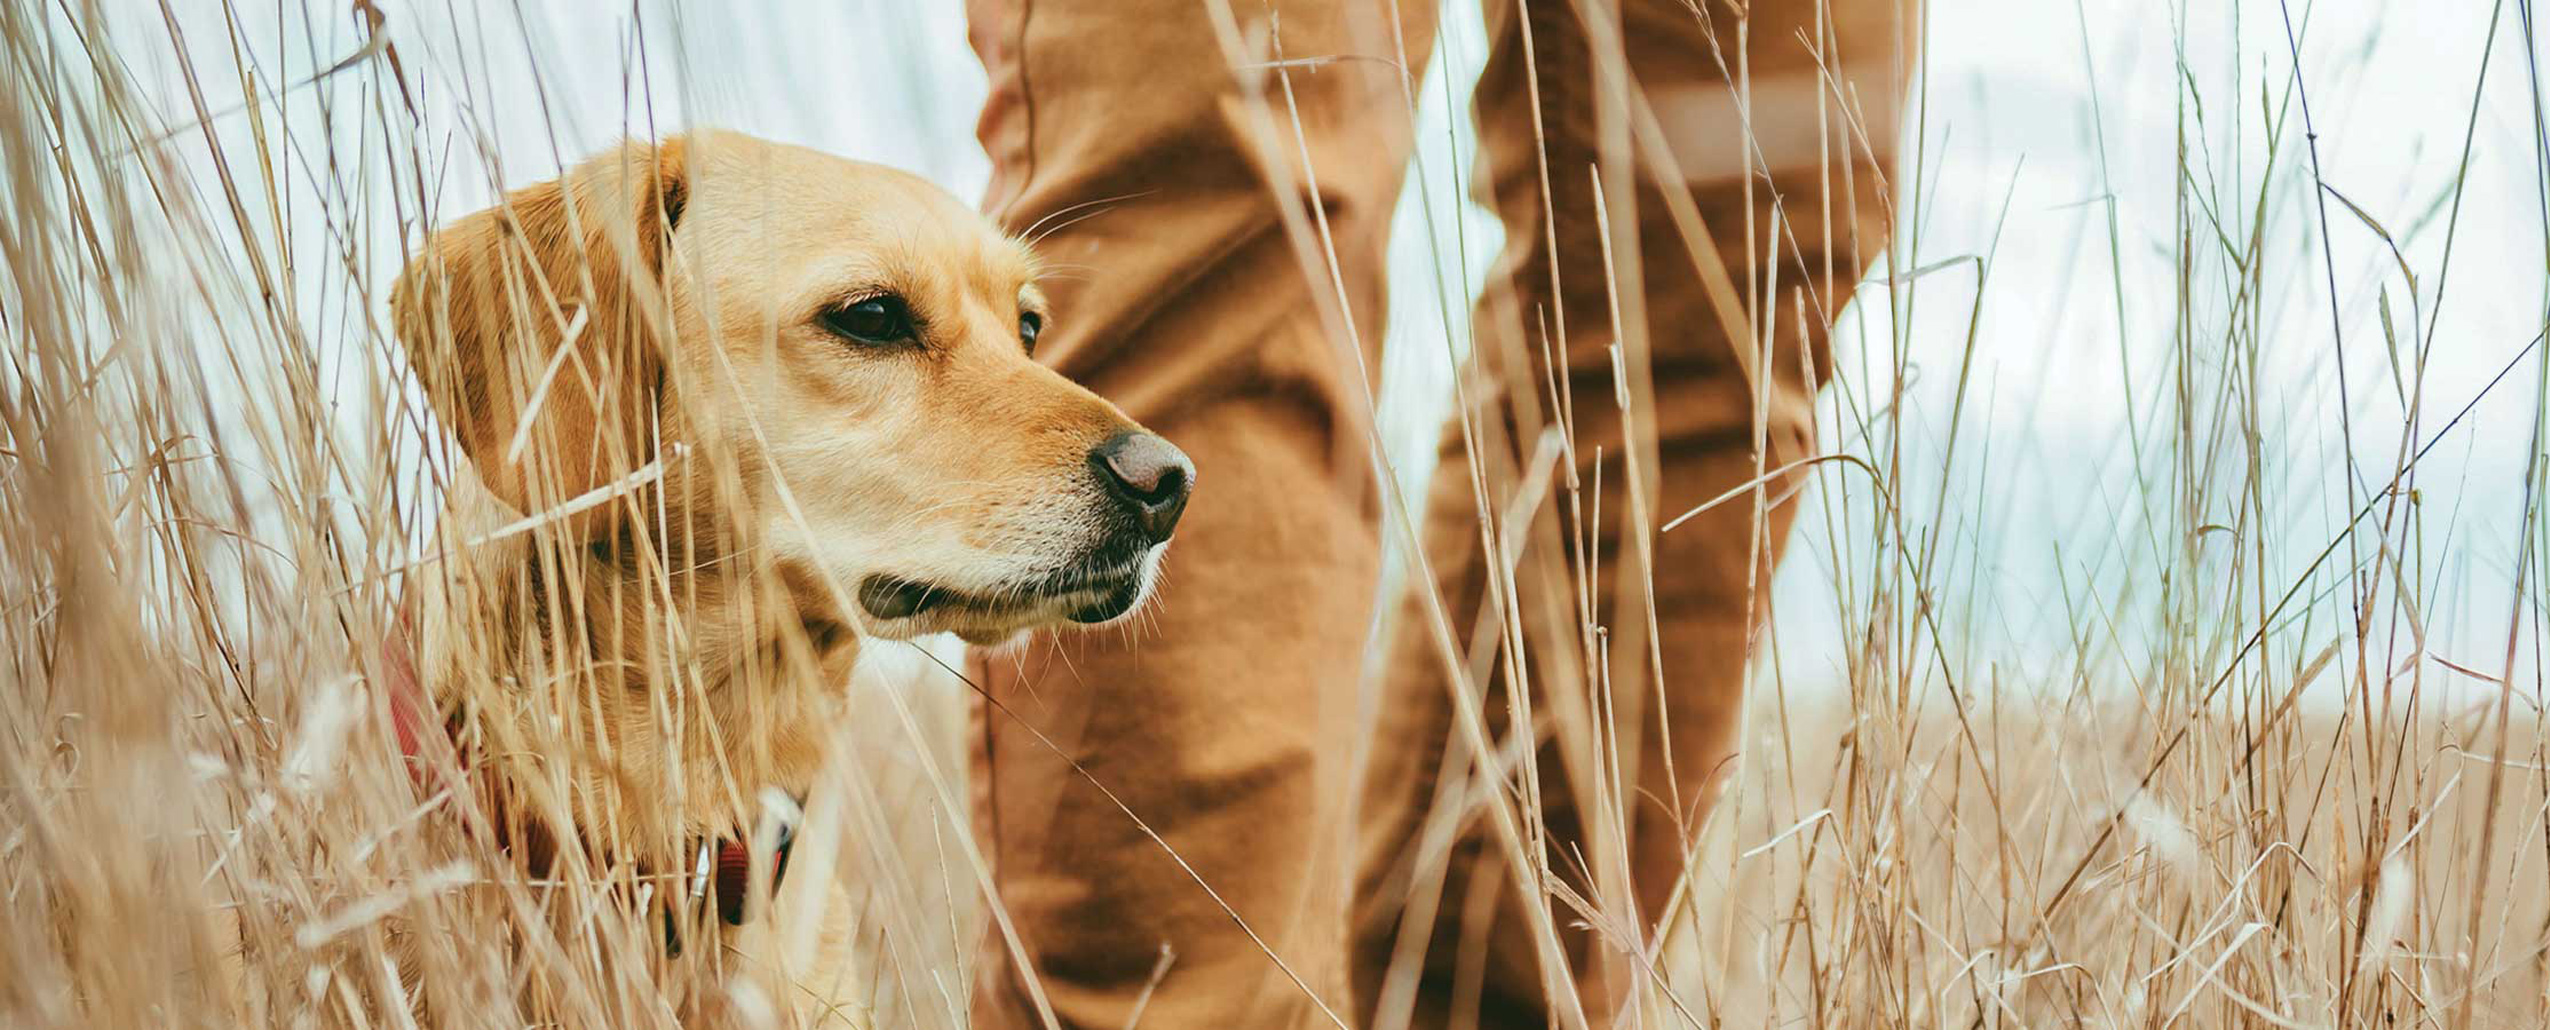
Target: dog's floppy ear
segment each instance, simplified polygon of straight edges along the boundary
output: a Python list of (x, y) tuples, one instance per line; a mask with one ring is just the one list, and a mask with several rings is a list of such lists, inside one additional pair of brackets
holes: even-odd
[[(627, 143), (575, 167), (559, 180), (509, 192), (499, 206), (466, 217), (436, 233), (401, 275), (391, 297), (395, 328), (437, 411), (493, 494), (526, 513), (541, 513), (629, 475), (653, 458), (671, 327), (665, 272), (668, 243), (688, 195), (683, 141), (674, 139), (657, 144)], [(570, 524), (592, 531), (621, 505), (614, 503), (575, 517)]]

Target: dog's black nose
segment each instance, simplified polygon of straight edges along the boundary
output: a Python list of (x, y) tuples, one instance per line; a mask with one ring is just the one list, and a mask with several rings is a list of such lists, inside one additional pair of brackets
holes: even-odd
[(1191, 460), (1179, 449), (1157, 435), (1129, 430), (1111, 437), (1090, 451), (1088, 461), (1109, 494), (1120, 502), (1141, 534), (1152, 543), (1168, 540), (1191, 494), (1195, 473)]

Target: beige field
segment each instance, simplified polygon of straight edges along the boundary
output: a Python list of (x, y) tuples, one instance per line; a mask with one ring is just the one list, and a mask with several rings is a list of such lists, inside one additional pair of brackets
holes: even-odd
[[(1652, 1027), (1853, 1026), (2539, 1026), (2550, 1024), (2550, 801), (2538, 719), (2518, 715), (2500, 751), (2494, 721), (2484, 711), (2371, 727), (2329, 714), (2290, 717), (2260, 733), (2258, 713), (2223, 712), (2189, 722), (2133, 707), (2004, 703), (1978, 708), (1970, 738), (1943, 703), (1914, 719), (1826, 696), (1790, 707), (1756, 706), (1748, 772), (1696, 851), (1704, 875), (1661, 952)], [(902, 885), (878, 890), (870, 953), (882, 965), (959, 970), (973, 943), (943, 934), (974, 925), (980, 905), (935, 877), (952, 824), (927, 813), (927, 788), (908, 764), (891, 760), (871, 772), (884, 810), (901, 812), (899, 859), (856, 874)], [(881, 1025), (959, 1025), (920, 982), (885, 977), (899, 989)], [(2187, 740), (2146, 792), (2134, 791), (2159, 748), (2184, 725)], [(926, 709), (943, 712), (955, 695), (923, 695)]]

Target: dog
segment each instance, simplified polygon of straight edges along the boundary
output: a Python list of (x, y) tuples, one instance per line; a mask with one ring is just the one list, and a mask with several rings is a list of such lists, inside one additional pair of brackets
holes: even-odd
[[(724, 131), (699, 131), (654, 143), (628, 142), (435, 231), (391, 291), (392, 328), (457, 453), (437, 534), (446, 574), (410, 580), (399, 647), (415, 684), (392, 701), (403, 749), (453, 797), (477, 839), (531, 878), (577, 876), (622, 884), (636, 920), (664, 919), (667, 954), (731, 952), (746, 884), (761, 910), (789, 852), (770, 838), (767, 798), (804, 799), (826, 760), (862, 644), (946, 632), (989, 646), (1050, 626), (1117, 624), (1146, 603), (1197, 474), (1184, 453), (1032, 356), (1053, 321), (1029, 247), (933, 184), (896, 170)], [(834, 1006), (844, 999), (782, 983), (773, 990)], [(820, 951), (841, 951), (834, 926)]]

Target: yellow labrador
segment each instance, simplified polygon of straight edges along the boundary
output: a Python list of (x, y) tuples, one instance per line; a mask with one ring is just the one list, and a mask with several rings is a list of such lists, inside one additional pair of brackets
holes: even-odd
[[(657, 144), (627, 144), (441, 229), (402, 275), (392, 299), (396, 332), (467, 465), (451, 485), (442, 535), (454, 572), (409, 590), (413, 710), (401, 719), (402, 740), (422, 768), (459, 770), (467, 819), (525, 872), (615, 883), (667, 920), (668, 951), (731, 953), (740, 900), (722, 882), (739, 867), (761, 899), (786, 851), (770, 838), (764, 798), (805, 795), (817, 780), (861, 641), (948, 631), (985, 644), (1049, 625), (1120, 621), (1146, 599), (1196, 476), (1182, 452), (1030, 356), (1049, 318), (1029, 249), (938, 188), (895, 170), (725, 132), (700, 132)], [(791, 999), (842, 1000), (801, 982), (776, 987)], [(823, 930), (825, 954), (838, 954), (838, 926)]]

